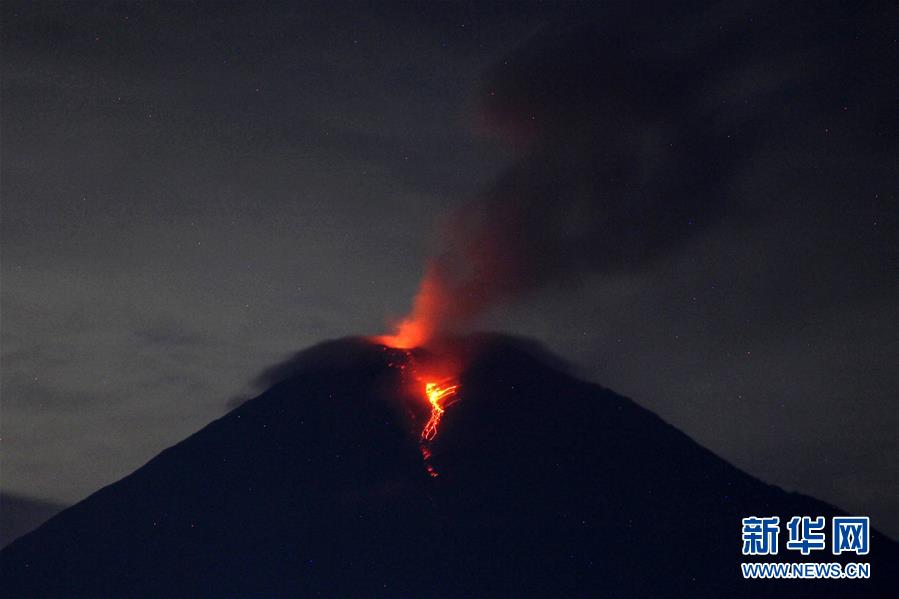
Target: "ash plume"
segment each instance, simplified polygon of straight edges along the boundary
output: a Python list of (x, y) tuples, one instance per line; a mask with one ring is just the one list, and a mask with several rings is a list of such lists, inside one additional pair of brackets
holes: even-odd
[[(682, 8), (642, 15), (623, 7), (613, 15), (579, 14), (543, 31), (485, 75), (480, 92), (485, 127), (521, 149), (519, 158), (480, 197), (457, 210), (440, 236), (446, 246), (430, 259), (412, 311), (389, 340), (398, 345), (418, 345), (439, 332), (456, 329), (493, 307), (553, 286), (576, 286), (590, 276), (640, 272), (727, 220), (737, 229), (751, 227), (778, 210), (786, 220), (803, 218), (797, 197), (734, 194), (734, 181), (752, 167), (757, 153), (776, 157), (778, 146), (815, 160), (821, 153), (808, 133), (825, 129), (829, 118), (847, 113), (845, 108), (873, 87), (894, 86), (887, 79), (858, 81), (850, 94), (842, 84), (855, 77), (864, 57), (876, 54), (877, 40), (855, 41), (849, 51), (827, 35), (868, 23), (871, 13), (856, 15), (851, 10), (805, 14), (701, 8), (691, 12)], [(852, 114), (853, 125), (837, 143), (848, 151), (875, 155), (875, 169), (888, 164), (889, 150), (883, 147), (883, 131), (897, 129), (888, 106), (884, 103)], [(813, 208), (823, 223), (845, 217), (825, 206), (833, 193), (819, 177), (812, 182), (800, 164), (795, 177), (804, 195), (822, 196)], [(718, 11), (719, 31), (697, 29), (694, 22), (709, 21), (707, 11)], [(780, 176), (770, 168), (755, 176), (761, 187)], [(867, 97), (889, 98), (882, 90)], [(808, 242), (819, 243), (813, 231)]]

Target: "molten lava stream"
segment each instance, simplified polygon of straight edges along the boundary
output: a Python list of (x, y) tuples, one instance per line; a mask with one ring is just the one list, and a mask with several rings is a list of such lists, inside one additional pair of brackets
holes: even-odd
[(420, 434), (420, 448), (427, 472), (432, 477), (436, 478), (439, 474), (431, 463), (431, 455), (430, 444), (437, 435), (439, 425), (448, 404), (447, 400), (456, 396), (458, 384), (446, 384), (445, 380), (443, 383), (427, 382), (424, 388), (425, 395), (431, 407), (431, 413)]
[(430, 382), (425, 384), (425, 394), (431, 406), (431, 414), (421, 433), (421, 437), (422, 441), (431, 442), (436, 436), (438, 427), (445, 410), (445, 406), (440, 403), (445, 398), (455, 396), (458, 385), (441, 386), (439, 383)]
[[(419, 445), (427, 471), (433, 477), (437, 477), (438, 473), (430, 463), (431, 454), (430, 443), (436, 438), (441, 420), (448, 406), (458, 399), (457, 395), (459, 387), (454, 376), (445, 376), (459, 371), (455, 360), (442, 358), (437, 359), (432, 355), (425, 359), (425, 364), (422, 368), (412, 350), (429, 338), (431, 330), (417, 319), (409, 318), (400, 323), (394, 335), (384, 335), (372, 338), (376, 342), (390, 348), (403, 350), (407, 359), (399, 368), (411, 375), (411, 379), (415, 381), (416, 396), (423, 383), (424, 398), (430, 407), (430, 414), (420, 433)], [(428, 370), (427, 374), (422, 374), (422, 369)]]

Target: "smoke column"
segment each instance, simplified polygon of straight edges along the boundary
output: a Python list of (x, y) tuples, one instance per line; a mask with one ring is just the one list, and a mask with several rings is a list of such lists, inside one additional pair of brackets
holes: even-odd
[[(820, 141), (833, 123), (845, 123), (851, 106), (867, 106), (852, 113), (852, 127), (842, 126), (839, 150), (847, 156), (869, 155), (872, 170), (884, 163), (884, 140), (898, 129), (893, 106), (873, 103), (872, 98), (894, 98), (894, 77), (858, 78), (880, 50), (857, 36), (851, 51), (828, 52), (826, 44), (811, 50), (805, 39), (820, 39), (855, 18), (853, 11), (800, 14), (723, 12), (711, 20), (720, 26), (701, 30), (695, 24), (709, 21), (708, 7), (676, 5), (641, 12), (626, 3), (616, 7), (604, 3), (561, 18), (484, 75), (479, 95), (485, 127), (522, 150), (517, 160), (480, 196), (454, 213), (439, 237), (446, 246), (430, 259), (411, 312), (388, 340), (407, 347), (421, 344), (440, 332), (453, 331), (491, 308), (553, 286), (575, 286), (589, 276), (640, 272), (727, 219), (733, 231), (789, 219), (809, 238), (809, 247), (834, 243), (833, 235), (848, 218), (838, 209), (848, 203), (822, 182), (822, 171), (814, 169), (836, 147), (832, 138), (825, 147)], [(799, 192), (786, 197), (762, 193), (738, 195), (732, 183), (752, 168), (760, 190), (786, 177)], [(794, 164), (808, 156), (809, 173), (786, 167), (776, 157), (787, 150)], [(870, 254), (849, 231), (840, 247)], [(788, 240), (772, 237), (765, 247), (789, 246)], [(821, 227), (809, 228), (809, 213)]]
[(484, 120), (489, 129), (522, 147), (522, 155), (480, 198), (454, 213), (441, 237), (447, 246), (429, 261), (409, 316), (398, 325), (395, 335), (384, 338), (391, 344), (406, 347), (421, 345), (437, 333), (455, 329), (497, 304), (521, 298), (550, 285), (576, 284), (589, 273), (640, 269), (666, 249), (678, 244), (719, 216), (718, 175), (731, 156), (714, 150), (713, 134), (701, 119), (674, 118), (688, 91), (668, 67), (631, 51), (636, 42), (590, 25), (541, 34), (486, 76), (481, 94)]

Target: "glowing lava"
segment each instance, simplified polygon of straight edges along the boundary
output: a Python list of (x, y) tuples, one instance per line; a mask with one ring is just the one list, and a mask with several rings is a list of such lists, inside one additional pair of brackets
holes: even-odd
[(430, 417), (423, 428), (420, 435), (420, 448), (427, 472), (432, 477), (436, 478), (439, 474), (431, 463), (431, 457), (430, 442), (436, 437), (439, 424), (448, 404), (446, 400), (456, 396), (458, 385), (449, 385), (430, 382), (425, 384), (425, 395), (431, 407)]
[[(455, 374), (459, 372), (459, 364), (445, 355), (438, 358), (431, 354), (423, 358), (411, 350), (387, 343), (393, 338), (387, 335), (373, 338), (376, 342), (386, 346), (402, 349), (405, 359), (398, 362), (390, 361), (388, 365), (399, 369), (402, 374), (404, 391), (413, 397), (425, 400), (430, 410), (429, 416), (419, 433), (419, 446), (427, 472), (434, 478), (439, 474), (431, 464), (431, 442), (436, 438), (442, 418), (448, 406), (459, 400), (458, 392), (459, 388), (458, 380)], [(420, 413), (417, 408), (410, 408), (409, 414), (413, 422), (418, 421)]]
[(445, 411), (445, 406), (440, 403), (445, 398), (455, 396), (458, 385), (441, 386), (441, 384), (430, 382), (425, 385), (425, 394), (431, 406), (431, 414), (421, 433), (421, 437), (422, 441), (431, 442), (436, 436), (439, 424)]

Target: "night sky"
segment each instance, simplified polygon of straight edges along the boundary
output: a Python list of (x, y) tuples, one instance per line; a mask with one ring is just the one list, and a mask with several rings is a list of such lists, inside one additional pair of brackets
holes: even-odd
[(899, 14), (890, 3), (812, 9), (782, 6), (781, 2), (541, 4), (235, 3), (3, 3), (2, 13), (2, 264), (2, 492), (38, 509), (70, 504), (111, 483), (261, 389), (253, 381), (269, 366), (312, 343), (346, 335), (379, 333), (408, 310), (429, 257), (457, 264), (489, 244), (491, 269), (453, 330), (496, 329), (534, 337), (573, 363), (581, 375), (633, 398), (729, 461), (764, 480), (872, 517), (873, 526), (899, 538), (899, 413), (896, 195), (899, 189)]

